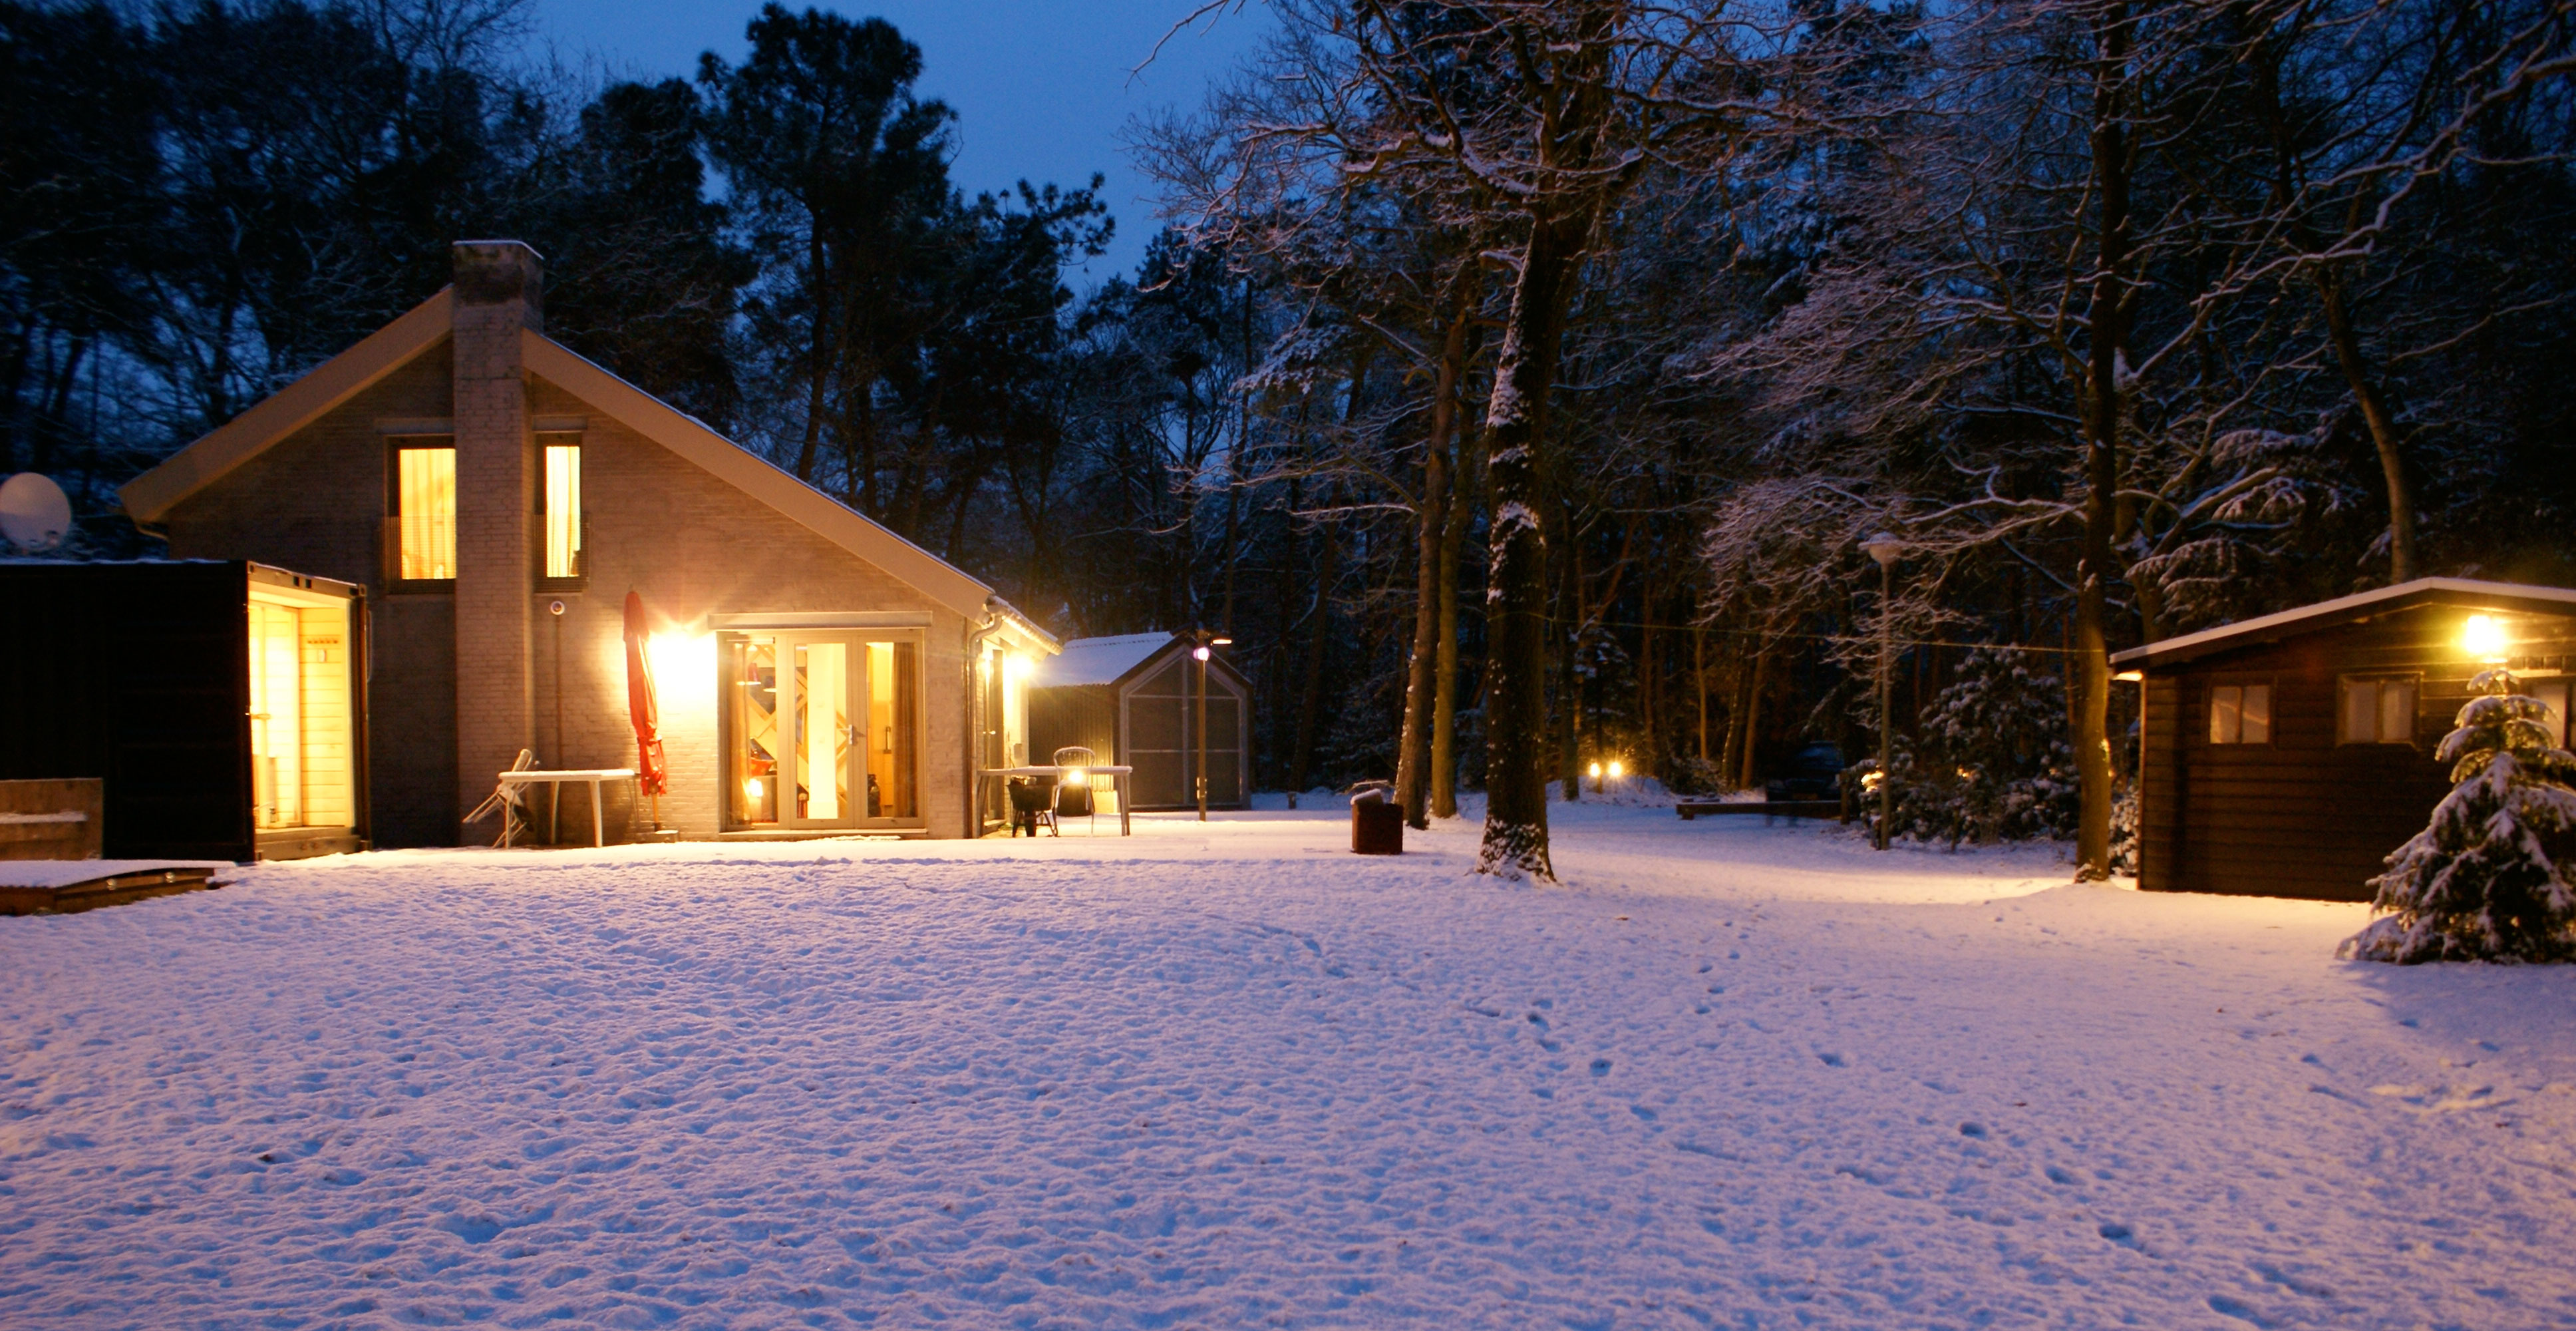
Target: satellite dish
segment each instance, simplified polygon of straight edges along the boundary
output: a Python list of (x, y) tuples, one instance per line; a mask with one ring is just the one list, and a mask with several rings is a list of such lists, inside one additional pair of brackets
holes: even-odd
[(59, 545), (71, 528), (71, 507), (63, 490), (49, 478), (36, 472), (21, 472), (0, 483), (0, 536), (28, 554), (49, 550)]

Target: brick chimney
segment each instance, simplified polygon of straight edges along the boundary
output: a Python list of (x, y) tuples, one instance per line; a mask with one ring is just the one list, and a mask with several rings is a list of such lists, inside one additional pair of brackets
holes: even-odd
[(457, 575), (454, 594), (460, 808), (472, 808), (491, 792), (496, 772), (506, 769), (535, 737), (531, 671), (533, 559), (531, 526), (537, 480), (520, 330), (541, 330), (542, 260), (530, 246), (513, 240), (462, 241), (453, 245), (453, 411), (457, 497)]

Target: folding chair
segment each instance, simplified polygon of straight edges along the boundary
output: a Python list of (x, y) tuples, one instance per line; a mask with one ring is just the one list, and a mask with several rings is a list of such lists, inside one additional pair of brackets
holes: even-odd
[(1087, 834), (1096, 835), (1096, 801), (1091, 783), (1095, 778), (1089, 770), (1100, 764), (1094, 751), (1078, 746), (1068, 746), (1054, 751), (1053, 764), (1059, 767), (1079, 770), (1082, 774), (1078, 779), (1069, 777), (1058, 788), (1053, 811), (1057, 818), (1079, 816), (1088, 818)]
[[(507, 848), (512, 844), (513, 830), (531, 830), (525, 808), (526, 791), (524, 783), (503, 780), (498, 783), (494, 792), (460, 821), (469, 827), (497, 809), (501, 815), (501, 837), (494, 843), (494, 847)], [(532, 751), (522, 748), (509, 770), (515, 772), (535, 769), (536, 761)]]

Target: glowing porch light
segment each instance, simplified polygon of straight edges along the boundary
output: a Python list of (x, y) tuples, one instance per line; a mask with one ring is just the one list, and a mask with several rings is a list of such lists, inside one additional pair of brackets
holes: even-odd
[(1024, 680), (1034, 667), (1031, 659), (1018, 653), (1011, 653), (1005, 657), (1005, 670), (1008, 677), (1014, 680)]
[(1617, 780), (1623, 776), (1623, 766), (1621, 762), (1614, 760), (1607, 765), (1607, 774), (1610, 779)]
[(2463, 633), (2463, 646), (2469, 656), (2482, 660), (2500, 660), (2504, 658), (2508, 642), (2503, 624), (2494, 617), (2486, 615), (2473, 615), (2468, 618)]
[(1211, 659), (1212, 652), (1209, 646), (1202, 645), (1194, 649), (1193, 655), (1199, 662), (1205, 662)]
[(1603, 769), (1601, 765), (1597, 760), (1589, 765), (1587, 775), (1597, 779), (1602, 775)]

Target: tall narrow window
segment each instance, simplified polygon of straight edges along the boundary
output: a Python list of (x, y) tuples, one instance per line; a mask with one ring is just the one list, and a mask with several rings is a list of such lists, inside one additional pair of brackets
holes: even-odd
[(2413, 677), (2344, 677), (2339, 680), (2338, 744), (2412, 744), (2414, 737), (2417, 682)]
[(451, 580), (456, 576), (456, 526), (455, 449), (444, 445), (432, 447), (397, 447), (396, 507), (399, 530), (398, 578), (408, 581)]
[(581, 449), (577, 436), (542, 436), (544, 475), (542, 498), (544, 524), (543, 577), (550, 579), (576, 579), (585, 576), (582, 554), (582, 500)]
[(2213, 744), (2269, 744), (2271, 691), (2269, 684), (2217, 685), (2211, 690), (2209, 740)]

